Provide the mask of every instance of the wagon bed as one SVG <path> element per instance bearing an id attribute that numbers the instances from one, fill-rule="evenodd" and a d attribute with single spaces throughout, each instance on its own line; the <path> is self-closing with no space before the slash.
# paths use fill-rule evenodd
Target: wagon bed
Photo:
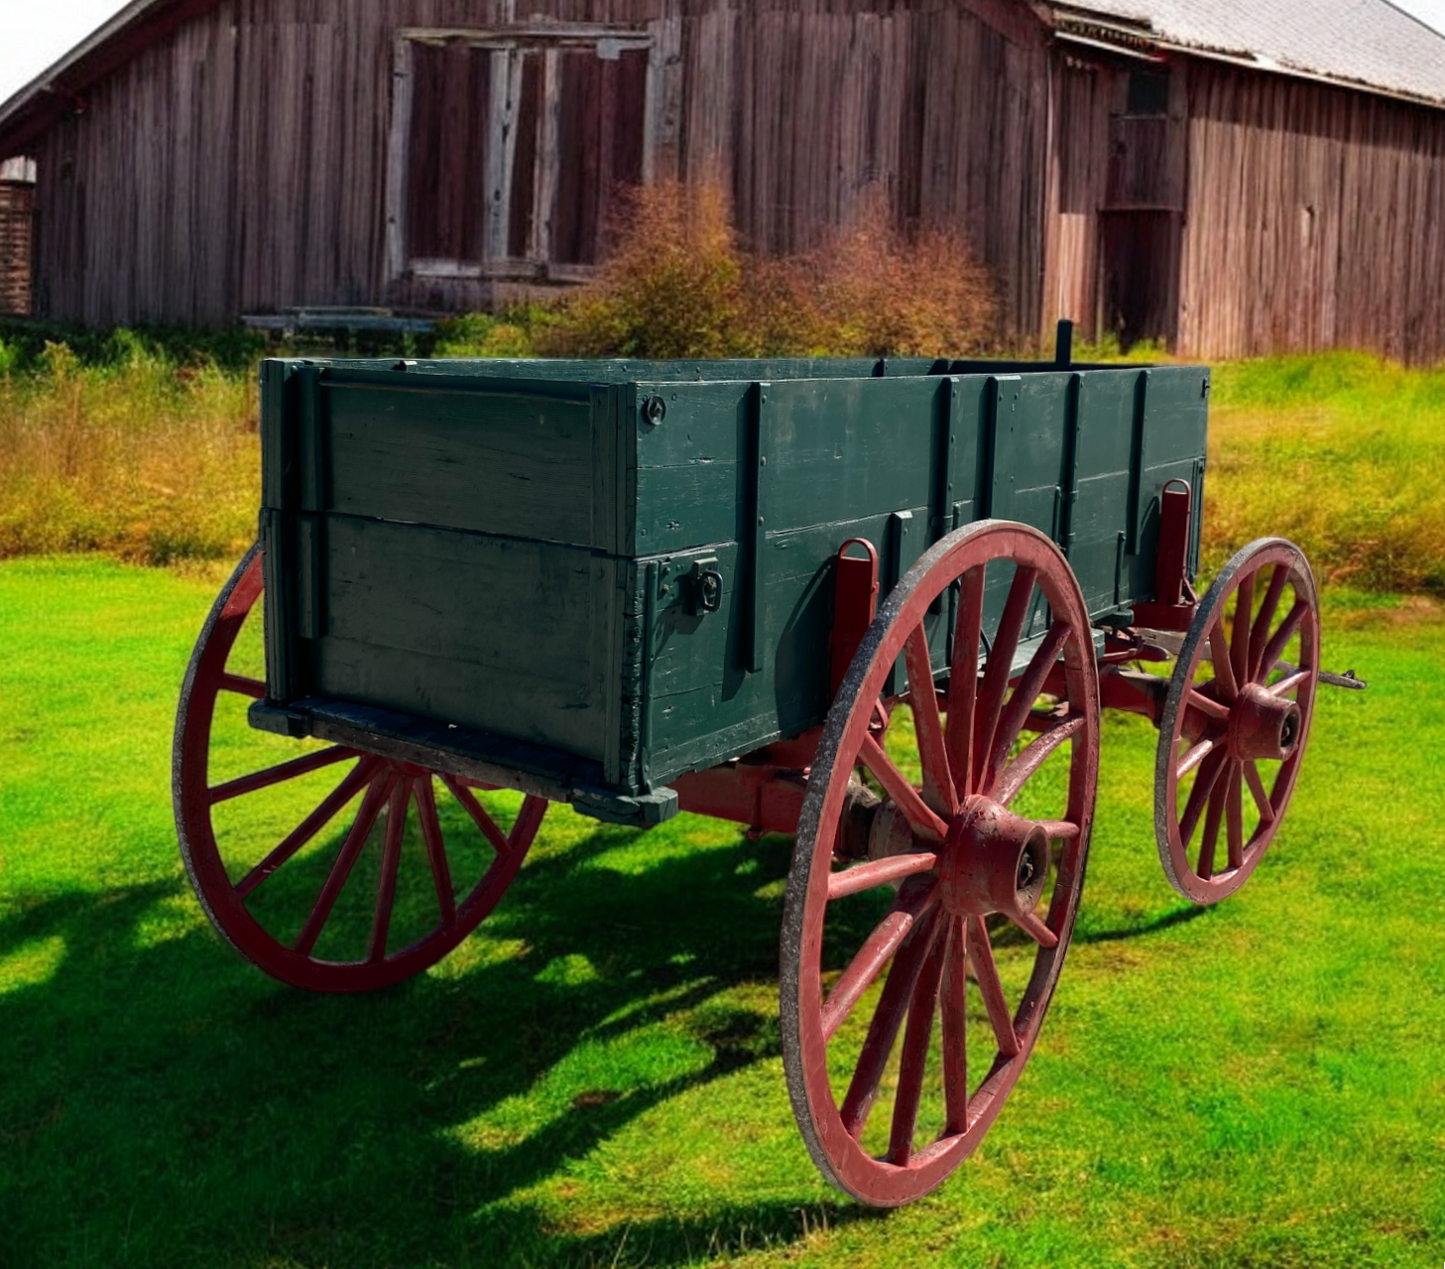
<path id="1" fill-rule="evenodd" d="M 1172 480 L 1202 498 L 1208 371 L 1200 368 L 1045 368 L 1032 363 L 829 360 L 756 362 L 267 362 L 263 371 L 265 471 L 261 536 L 267 559 L 269 705 L 277 728 L 360 727 L 507 769 L 512 783 L 614 819 L 649 823 L 671 812 L 668 781 L 821 724 L 832 698 L 827 648 L 833 622 L 833 559 L 842 540 L 861 537 L 878 548 L 880 599 L 945 532 L 987 517 L 1036 526 L 1064 549 L 1096 624 L 1127 624 L 1134 605 L 1155 599 L 1161 495 Z M 928 622 L 935 670 L 947 667 L 947 622 L 938 613 Z M 1198 517 L 1188 539 L 1188 575 L 1197 567 Z M 986 619 L 996 624 L 1003 593 L 989 596 Z M 716 593 L 714 609 L 700 595 L 705 573 Z"/>

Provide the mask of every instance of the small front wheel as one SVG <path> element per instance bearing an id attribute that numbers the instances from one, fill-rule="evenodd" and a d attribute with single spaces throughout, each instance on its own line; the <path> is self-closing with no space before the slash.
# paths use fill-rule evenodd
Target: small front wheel
<path id="1" fill-rule="evenodd" d="M 1251 875 L 1278 832 L 1292 794 L 1309 734 L 1318 676 L 1320 635 L 1318 598 L 1314 578 L 1302 550 L 1283 539 L 1261 539 L 1240 550 L 1221 571 L 1200 604 L 1178 656 L 1163 710 L 1156 768 L 1156 839 L 1164 872 L 1177 891 L 1198 904 L 1213 904 L 1238 890 Z"/>

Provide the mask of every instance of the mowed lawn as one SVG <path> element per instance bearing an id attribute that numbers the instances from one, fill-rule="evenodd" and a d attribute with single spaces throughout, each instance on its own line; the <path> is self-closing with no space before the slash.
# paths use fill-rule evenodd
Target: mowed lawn
<path id="1" fill-rule="evenodd" d="M 191 644 L 220 580 L 69 557 L 0 564 L 0 1265 L 334 1269 L 471 1265 L 1243 1266 L 1317 1269 L 1436 1265 L 1445 1259 L 1445 712 L 1445 614 L 1429 603 L 1326 595 L 1324 664 L 1370 680 L 1368 693 L 1322 690 L 1309 754 L 1283 835 L 1246 890 L 1217 909 L 1195 910 L 1170 890 L 1157 863 L 1152 827 L 1153 728 L 1129 717 L 1106 724 L 1100 804 L 1080 927 L 1037 1053 L 991 1137 L 939 1193 L 901 1212 L 877 1214 L 841 1199 L 816 1174 L 796 1133 L 783 1082 L 776 1023 L 777 935 L 790 840 L 750 843 L 730 825 L 684 817 L 644 835 L 552 810 L 526 867 L 496 913 L 451 961 L 402 986 L 371 997 L 316 997 L 285 988 L 238 960 L 205 923 L 178 861 L 168 785 L 174 702 Z"/>

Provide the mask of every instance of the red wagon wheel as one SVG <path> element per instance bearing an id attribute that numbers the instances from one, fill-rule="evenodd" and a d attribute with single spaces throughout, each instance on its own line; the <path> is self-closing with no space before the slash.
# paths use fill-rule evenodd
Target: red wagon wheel
<path id="1" fill-rule="evenodd" d="M 1215 903 L 1243 886 L 1274 838 L 1289 803 L 1309 734 L 1319 666 L 1319 609 L 1314 577 L 1301 550 L 1283 539 L 1261 539 L 1240 550 L 1217 577 L 1201 603 L 1181 649 L 1163 711 L 1156 774 L 1156 838 L 1164 871 L 1178 892 L 1199 904 Z"/>
<path id="2" fill-rule="evenodd" d="M 364 991 L 389 985 L 424 970 L 456 947 L 493 908 L 517 872 L 546 811 L 546 799 L 526 797 L 507 831 L 477 795 L 481 786 L 448 774 L 339 745 L 323 746 L 252 731 L 245 725 L 244 710 L 266 687 L 236 648 L 263 588 L 262 553 L 253 547 L 220 594 L 199 637 L 181 692 L 174 745 L 173 794 L 182 857 L 201 904 L 216 928 L 241 954 L 284 983 L 321 992 Z M 354 801 L 358 807 L 345 834 L 326 831 Z M 241 769 L 213 783 L 217 764 Z M 438 804 L 438 783 L 447 790 L 452 805 Z M 259 655 L 259 632 L 252 627 L 253 659 Z M 413 806 L 416 831 L 408 832 Z"/>
<path id="3" fill-rule="evenodd" d="M 802 809 L 783 923 L 781 1012 L 784 1062 L 794 1108 L 807 1148 L 826 1177 L 845 1192 L 878 1207 L 904 1204 L 934 1189 L 978 1145 L 1002 1107 L 1032 1051 L 1070 940 L 1085 868 L 1098 773 L 1099 688 L 1091 630 L 1081 592 L 1066 561 L 1046 536 L 1023 525 L 985 520 L 952 533 L 925 553 L 892 593 L 866 635 L 830 710 Z M 934 691 L 924 617 L 957 582 L 957 614 L 947 692 Z M 912 689 L 887 736 L 875 724 L 880 695 L 899 656 L 905 657 Z M 1008 592 L 991 646 L 983 638 L 985 589 Z M 1040 698 L 1044 680 L 1062 657 L 1067 695 Z M 891 1100 L 891 1118 L 869 1113 Z M 896 721 L 911 711 L 911 729 Z"/>

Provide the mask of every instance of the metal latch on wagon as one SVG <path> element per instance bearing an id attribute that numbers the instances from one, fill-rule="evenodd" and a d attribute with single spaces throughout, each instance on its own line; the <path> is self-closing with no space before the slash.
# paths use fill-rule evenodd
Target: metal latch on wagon
<path id="1" fill-rule="evenodd" d="M 723 595 L 723 579 L 715 556 L 694 561 L 692 570 L 687 579 L 686 600 L 689 613 L 694 616 L 719 611 Z"/>

